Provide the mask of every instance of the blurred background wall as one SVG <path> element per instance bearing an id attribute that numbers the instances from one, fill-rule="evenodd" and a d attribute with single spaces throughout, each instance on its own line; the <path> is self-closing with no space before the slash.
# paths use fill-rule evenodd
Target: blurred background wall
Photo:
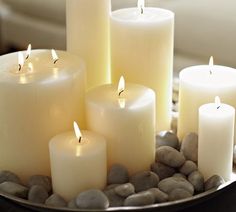
<path id="1" fill-rule="evenodd" d="M 210 56 L 213 55 L 215 59 L 215 63 L 229 66 L 236 67 L 236 0 L 231 0 L 146 0 L 146 6 L 155 6 L 166 8 L 171 10 L 176 13 L 175 21 L 175 47 L 174 70 L 175 76 L 184 67 L 197 64 L 207 64 Z M 65 8 L 65 0 L 0 0 L 0 54 L 21 49 L 26 49 L 30 42 L 34 48 L 45 48 L 66 49 L 66 31 Z M 136 6 L 138 0 L 112 0 L 112 10 L 127 7 L 131 7 Z"/>

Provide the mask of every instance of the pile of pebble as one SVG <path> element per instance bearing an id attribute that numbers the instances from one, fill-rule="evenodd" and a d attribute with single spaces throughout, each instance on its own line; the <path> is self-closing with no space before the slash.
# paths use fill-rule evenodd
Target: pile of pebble
<path id="1" fill-rule="evenodd" d="M 52 193 L 52 188 L 51 179 L 46 176 L 37 175 L 30 177 L 27 186 L 21 184 L 19 177 L 9 171 L 0 171 L 0 191 L 18 197 L 29 200 L 30 202 L 44 204 L 48 206 L 76 208 L 83 209 L 105 209 L 109 207 L 134 206 L 141 206 L 170 201 L 183 199 L 219 186 L 224 182 L 221 176 L 215 175 L 205 180 L 197 168 L 197 154 L 198 138 L 196 134 L 191 133 L 185 137 L 180 145 L 177 137 L 174 133 L 167 131 L 163 131 L 157 135 L 156 142 L 156 157 L 155 161 L 151 166 L 151 171 L 142 171 L 129 177 L 127 169 L 123 166 L 118 164 L 112 166 L 108 174 L 108 184 L 104 190 L 91 189 L 83 192 L 69 202 L 66 202 L 61 196 Z"/>

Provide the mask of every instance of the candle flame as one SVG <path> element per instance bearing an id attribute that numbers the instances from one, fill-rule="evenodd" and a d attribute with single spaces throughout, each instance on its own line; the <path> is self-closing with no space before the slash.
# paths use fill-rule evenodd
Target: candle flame
<path id="1" fill-rule="evenodd" d="M 51 52 L 53 60 L 53 62 L 55 65 L 58 60 L 59 59 L 57 54 L 55 50 L 53 49 L 52 48 Z"/>
<path id="2" fill-rule="evenodd" d="M 213 56 L 211 56 L 209 60 L 209 66 L 210 74 L 212 74 L 212 72 L 214 64 Z"/>
<path id="3" fill-rule="evenodd" d="M 119 96 L 124 92 L 125 88 L 125 81 L 123 76 L 121 76 L 119 81 L 118 88 L 118 94 Z"/>
<path id="4" fill-rule="evenodd" d="M 18 60 L 19 70 L 18 68 L 19 72 L 22 68 L 24 64 L 24 57 L 22 52 L 18 52 Z"/>
<path id="5" fill-rule="evenodd" d="M 220 100 L 219 96 L 216 96 L 215 98 L 215 102 L 217 109 L 219 109 L 221 104 L 221 100 Z"/>
<path id="6" fill-rule="evenodd" d="M 77 140 L 78 138 L 79 144 L 81 141 L 82 137 L 81 132 L 79 128 L 77 123 L 74 121 L 73 126 L 74 124 L 74 130 Z"/>
<path id="7" fill-rule="evenodd" d="M 32 47 L 31 44 L 29 44 L 26 52 L 26 59 L 25 57 L 26 61 L 29 57 L 30 56 Z"/>
<path id="8" fill-rule="evenodd" d="M 145 5 L 145 0 L 138 0 L 137 6 L 140 11 L 141 14 L 143 14 Z"/>

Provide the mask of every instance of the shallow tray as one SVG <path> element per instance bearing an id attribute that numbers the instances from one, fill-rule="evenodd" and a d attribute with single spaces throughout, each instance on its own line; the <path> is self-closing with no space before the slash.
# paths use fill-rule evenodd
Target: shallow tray
<path id="1" fill-rule="evenodd" d="M 219 187 L 196 195 L 192 197 L 180 200 L 163 203 L 148 205 L 149 206 L 131 207 L 114 207 L 103 210 L 86 210 L 63 208 L 53 207 L 47 206 L 43 204 L 38 204 L 32 203 L 26 200 L 9 195 L 8 194 L 0 193 L 0 195 L 8 200 L 15 202 L 17 204 L 32 210 L 34 211 L 45 212 L 72 212 L 79 211 L 77 212 L 85 211 L 89 212 L 96 211 L 102 211 L 100 212 L 109 211 L 143 211 L 147 212 L 149 211 L 168 212 L 175 211 L 189 207 L 198 204 L 202 203 L 212 198 L 222 192 L 226 189 L 231 185 L 236 184 L 236 171 L 232 172 L 231 181 L 229 181 L 223 184 Z"/>

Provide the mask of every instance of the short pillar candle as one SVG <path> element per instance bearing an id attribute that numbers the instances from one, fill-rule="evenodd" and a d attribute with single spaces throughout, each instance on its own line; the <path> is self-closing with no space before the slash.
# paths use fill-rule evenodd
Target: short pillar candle
<path id="1" fill-rule="evenodd" d="M 52 138 L 49 144 L 51 167 L 52 182 L 53 188 L 53 192 L 59 194 L 68 201 L 77 196 L 81 192 L 85 190 L 95 188 L 99 189 L 103 189 L 106 184 L 107 168 L 107 160 L 106 143 L 104 138 L 100 136 L 95 133 L 87 131 L 80 131 L 76 123 L 74 123 L 75 132 L 66 132 L 58 135 Z"/>

